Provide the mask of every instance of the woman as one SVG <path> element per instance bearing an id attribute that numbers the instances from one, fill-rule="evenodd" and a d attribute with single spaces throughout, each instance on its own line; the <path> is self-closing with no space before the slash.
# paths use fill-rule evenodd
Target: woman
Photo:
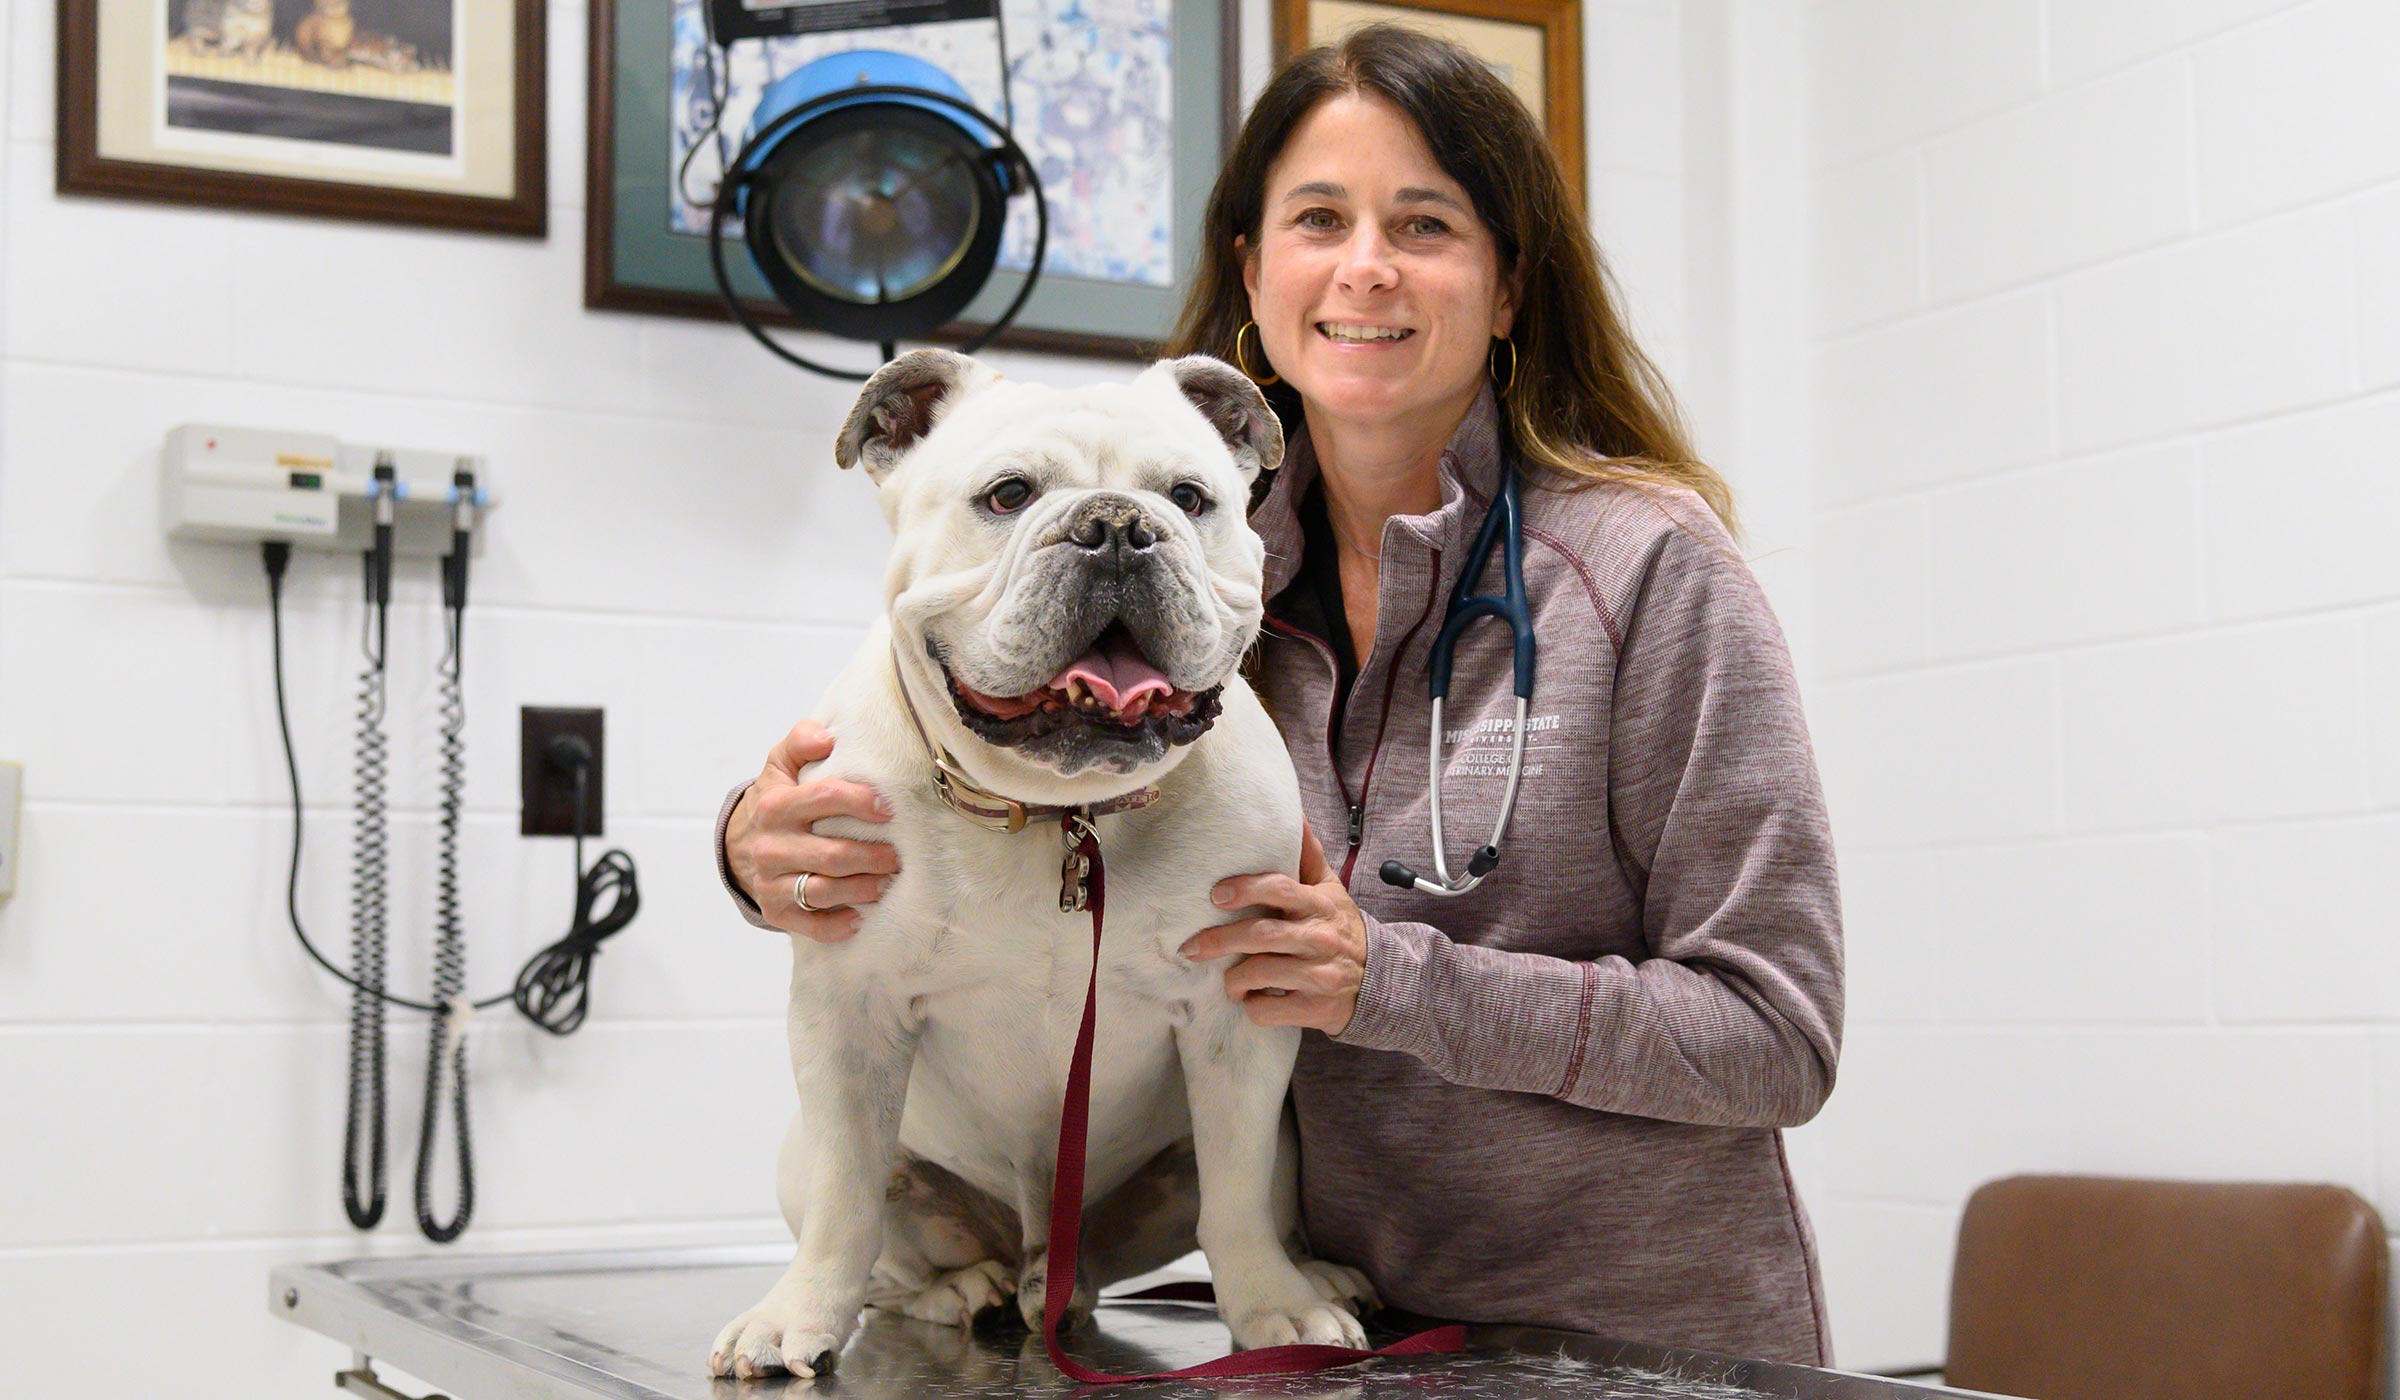
<path id="1" fill-rule="evenodd" d="M 1218 353 L 1260 381 L 1285 422 L 1291 455 L 1251 517 L 1267 544 L 1269 612 L 1254 679 L 1292 749 L 1312 830 L 1298 881 L 1275 872 L 1223 881 L 1217 902 L 1272 911 L 1196 934 L 1190 956 L 1230 958 L 1225 985 L 1258 1022 L 1310 1026 L 1294 1076 L 1305 1222 L 1314 1253 L 1364 1268 L 1387 1302 L 1436 1317 L 1540 1324 L 1811 1365 L 1830 1362 L 1814 1253 L 1777 1130 L 1812 1117 L 1832 1086 L 1842 1013 L 1838 897 L 1827 822 L 1788 655 L 1768 605 L 1732 546 L 1733 510 L 1723 479 L 1691 458 L 1667 391 L 1610 306 L 1584 223 L 1534 122 L 1505 86 L 1462 49 L 1378 26 L 1287 63 L 1253 108 L 1210 200 L 1196 280 L 1173 353 Z M 1504 472 L 1514 471 L 1524 500 L 1525 582 L 1539 650 L 1521 793 L 1501 868 L 1468 898 L 1442 899 L 1376 881 L 1384 860 L 1429 866 L 1427 658 L 1447 598 Z M 847 937 L 856 912 L 801 913 L 792 901 L 796 873 L 817 908 L 871 901 L 893 868 L 888 847 L 809 836 L 816 816 L 871 814 L 872 793 L 793 778 L 830 745 L 803 725 L 722 818 L 729 883 L 772 924 L 817 937 Z M 1480 840 L 1501 800 L 1514 707 L 1508 630 L 1487 621 L 1459 642 L 1445 709 L 1443 800 L 1451 830 Z M 1497 556 L 1478 591 L 1502 587 Z"/>

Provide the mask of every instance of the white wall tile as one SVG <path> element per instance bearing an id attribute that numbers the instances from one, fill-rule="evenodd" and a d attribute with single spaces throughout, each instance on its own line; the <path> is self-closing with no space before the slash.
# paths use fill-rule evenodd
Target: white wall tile
<path id="1" fill-rule="evenodd" d="M 1808 26 L 1808 120 L 1813 166 L 1830 167 L 2029 101 L 2041 88 L 2040 7 L 2036 0 L 1996 0 L 1969 7 L 1923 5 L 1907 0 L 1838 0 L 1814 13 Z"/>
<path id="2" fill-rule="evenodd" d="M 2357 206 L 2359 265 L 2358 318 L 2362 371 L 2367 388 L 2400 383 L 2400 186 L 2392 186 L 2361 200 Z"/>
<path id="3" fill-rule="evenodd" d="M 681 626 L 651 629 L 642 642 L 640 671 L 654 689 L 653 718 L 643 731 L 641 761 L 657 794 L 654 812 L 712 820 L 728 787 L 758 773 L 768 750 L 800 719 L 820 712 L 822 698 L 835 676 L 852 662 L 867 635 L 864 629 Z"/>
<path id="4" fill-rule="evenodd" d="M 2201 562 L 2194 452 L 2178 445 L 2071 463 L 1936 493 L 1927 502 L 1930 517 L 1927 588 L 1932 653 L 1939 657 L 2079 642 L 2195 623 L 2202 617 Z"/>
<path id="5" fill-rule="evenodd" d="M 7 210 L 6 345 L 9 356 L 212 373 L 228 368 L 233 358 L 233 330 L 244 263 L 251 257 L 243 221 L 220 212 L 53 193 L 53 171 L 33 148 L 10 151 Z M 173 308 L 172 314 L 127 315 L 117 308 Z"/>
<path id="6" fill-rule="evenodd" d="M 1942 301 L 1985 292 L 2180 236 L 2187 229 L 2190 192 L 2186 79 L 2181 63 L 2153 63 L 1983 122 L 1926 147 L 1928 259 L 1933 297 Z"/>
<path id="7" fill-rule="evenodd" d="M 2064 658 L 2066 813 L 2069 830 L 2185 826 L 2350 812 L 2366 806 L 2366 782 L 2360 770 L 2362 666 L 2357 623 L 2339 619 L 2242 628 L 2070 653 Z"/>
<path id="8" fill-rule="evenodd" d="M 1882 850 L 1849 845 L 1840 854 L 1846 1026 L 1919 1025 L 1939 1019 L 1940 960 L 1944 944 L 1955 936 L 1951 894 L 1942 881 L 1943 852 L 1931 850 Z"/>
<path id="9" fill-rule="evenodd" d="M 2369 780 L 2374 800 L 2382 806 L 2400 806 L 2400 610 L 2384 610 L 2370 617 L 2366 624 L 2368 671 L 2366 682 Z M 2400 1213 L 2400 1197 L 2395 1198 L 2396 1213 Z"/>
<path id="10" fill-rule="evenodd" d="M 11 2 L 8 59 L 10 74 L 9 133 L 14 140 L 48 142 L 53 135 L 55 115 L 56 6 L 37 3 L 15 3 Z M 37 159 L 47 159 L 47 150 Z"/>
<path id="11" fill-rule="evenodd" d="M 0 1139 L 0 1168 L 45 1210 L 0 1217 L 0 1242 L 10 1246 L 179 1240 L 343 1230 L 339 1185 L 346 1044 L 344 1030 L 334 1027 L 0 1031 L 0 1086 L 31 1130 Z M 565 1041 L 494 1017 L 474 1022 L 471 1101 L 480 1217 L 518 1224 L 591 1224 L 633 1219 L 722 1219 L 772 1208 L 774 1162 L 793 1098 L 781 1020 L 662 1026 L 587 1026 Z M 395 1020 L 389 1041 L 392 1208 L 407 1217 L 423 1078 L 423 1022 Z M 88 1109 L 94 1103 L 140 1107 L 143 1141 L 171 1145 L 177 1169 L 161 1172 L 153 1153 L 125 1150 L 125 1124 Z M 642 1113 L 594 1113 L 597 1102 L 641 1103 Z"/>
<path id="12" fill-rule="evenodd" d="M 93 1320 L 113 1316 L 142 1317 L 140 1350 L 153 1357 L 174 1357 L 178 1392 L 194 1400 L 239 1400 L 243 1397 L 302 1397 L 331 1390 L 330 1375 L 350 1364 L 347 1352 L 330 1339 L 270 1316 L 265 1302 L 269 1271 L 279 1264 L 368 1252 L 356 1243 L 326 1239 L 208 1244 L 171 1249 L 0 1254 L 0 1292 L 12 1300 L 0 1333 L 12 1356 L 10 1381 L 26 1395 L 71 1394 L 84 1387 L 111 1347 Z"/>
<path id="13" fill-rule="evenodd" d="M 1927 507 L 1921 500 L 1903 500 L 1819 514 L 1810 547 L 1819 618 L 1813 638 L 1825 674 L 1835 676 L 1887 669 L 1928 657 L 1927 593 L 1928 557 Z"/>
<path id="14" fill-rule="evenodd" d="M 1915 675 L 1825 685 L 1811 701 L 1812 722 L 1834 830 L 1842 850 L 1943 841 L 2037 836 L 2056 831 L 2059 792 L 2058 685 L 2055 664 L 2044 659 L 1962 667 Z M 1958 743 L 1961 734 L 1975 736 L 1972 745 Z"/>
<path id="15" fill-rule="evenodd" d="M 2209 845 L 2198 835 L 1972 846 L 1941 852 L 1937 914 L 1940 1011 L 1945 1022 L 1978 1024 L 2131 1023 L 2202 1023 L 2210 1018 L 2207 936 L 2211 898 Z"/>
<path id="16" fill-rule="evenodd" d="M 1937 312 L 1840 340 L 1813 352 L 1813 478 L 1821 507 L 1838 507 L 2033 462 L 2053 449 L 2054 436 L 2048 404 L 2052 367 L 2046 295 L 2034 292 Z"/>
<path id="17" fill-rule="evenodd" d="M 586 201 L 585 172 L 590 30 L 585 5 L 575 0 L 552 0 L 545 17 L 546 49 L 547 198 L 551 208 L 550 236 L 581 249 L 580 216 Z"/>
<path id="18" fill-rule="evenodd" d="M 2047 6 L 2045 35 L 2052 82 L 2062 84 L 2075 83 L 2120 66 L 2180 48 L 2225 29 L 2294 6 L 2299 0 L 2067 0 Z"/>
<path id="19" fill-rule="evenodd" d="M 1681 330 L 1686 306 L 1685 184 L 1680 176 L 1608 171 L 1590 194 L 1592 225 L 1605 272 L 1622 299 L 1618 309 L 1637 342 L 1677 380 L 1682 376 L 1675 362 L 1687 338 Z"/>
<path id="20" fill-rule="evenodd" d="M 1924 254 L 1923 157 L 1914 152 L 1855 164 L 1829 173 L 1812 187 L 1809 269 L 1815 330 L 1821 334 L 1839 332 L 1899 315 L 1922 304 L 1921 274 Z"/>
<path id="21" fill-rule="evenodd" d="M 2354 231 L 2348 211 L 2335 209 L 2289 218 L 2127 259 L 2056 283 L 2061 443 L 2074 451 L 2228 422 L 2336 397 L 2354 388 L 2352 338 L 2355 333 Z"/>
<path id="22" fill-rule="evenodd" d="M 1848 1371 L 1883 1371 L 1940 1362 L 1947 1332 L 1949 1281 L 1955 1250 L 1958 1211 L 1952 1207 L 1844 1200 L 1811 1212 L 1819 1237 L 1828 1317 L 1837 1338 L 1835 1366 Z"/>
<path id="23" fill-rule="evenodd" d="M 1592 164 L 1612 170 L 1674 176 L 1685 173 L 1682 16 L 1678 6 L 1654 2 L 1628 3 L 1624 0 L 1596 0 L 1582 9 L 1582 24 L 1590 60 L 1585 66 L 1585 126 Z"/>
<path id="24" fill-rule="evenodd" d="M 2220 1012 L 2232 1022 L 2389 1020 L 2400 1005 L 2400 818 L 2387 817 L 2239 828 L 2217 832 L 2210 840 L 2215 908 L 2211 923 Z"/>
<path id="25" fill-rule="evenodd" d="M 2372 1111 L 2378 1124 L 2379 1180 L 2371 1198 L 2385 1217 L 2387 1231 L 2400 1203 L 2400 1031 L 2384 1030 L 2374 1035 L 2375 1084 Z"/>
<path id="26" fill-rule="evenodd" d="M 233 687 L 223 619 L 216 609 L 169 592 L 0 584 L 8 599 L 9 628 L 0 637 L 0 668 L 13 682 L 0 696 L 0 730 L 28 760 L 25 796 L 30 800 L 65 798 L 114 801 L 209 802 L 223 800 L 230 777 L 221 740 L 229 720 L 226 696 Z"/>
<path id="27" fill-rule="evenodd" d="M 1824 1109 L 1834 1174 L 1855 1197 L 1956 1207 L 1982 1182 L 2025 1170 L 2192 1178 L 2324 1180 L 2371 1193 L 2376 1181 L 2376 1126 L 2364 1107 L 2372 1098 L 2373 1049 L 2366 1033 L 2307 1030 L 2159 1029 L 1964 1031 L 1864 1028 L 1846 1039 L 1841 1086 Z"/>
<path id="28" fill-rule="evenodd" d="M 297 1015 L 331 1023 L 347 1004 L 310 964 L 286 926 L 284 896 L 290 833 L 289 812 L 157 809 L 128 805 L 81 809 L 34 804 L 25 813 L 20 890 L 0 907 L 0 1023 L 291 1019 Z M 320 856 L 303 887 L 303 916 L 323 948 L 346 966 L 348 937 L 339 872 L 348 868 L 332 854 L 346 846 L 349 819 L 329 813 L 311 821 L 306 839 Z"/>
<path id="29" fill-rule="evenodd" d="M 2201 208 L 2204 223 L 2222 224 L 2400 176 L 2400 86 L 2389 81 L 2393 65 L 2400 57 L 2400 10 L 2382 0 L 2319 0 L 2199 47 L 2194 52 Z"/>
<path id="30" fill-rule="evenodd" d="M 2385 396 L 2211 438 L 2201 448 L 2208 598 L 2213 616 L 2236 618 L 2400 597 L 2400 551 L 2393 548 L 2393 522 L 2400 521 L 2400 396 Z"/>
<path id="31" fill-rule="evenodd" d="M 641 401 L 638 347 L 616 320 L 581 309 L 582 250 L 578 239 L 488 240 L 471 259 L 458 256 L 458 235 L 433 230 L 262 217 L 245 223 L 240 234 L 241 260 L 226 259 L 219 277 L 238 293 L 238 334 L 230 358 L 242 373 L 294 383 L 376 387 L 385 392 L 608 411 Z M 329 344 L 325 328 L 334 325 L 373 328 Z"/>

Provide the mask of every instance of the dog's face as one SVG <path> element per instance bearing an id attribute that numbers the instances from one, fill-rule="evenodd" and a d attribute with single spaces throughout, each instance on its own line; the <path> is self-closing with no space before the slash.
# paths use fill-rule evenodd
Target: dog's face
<path id="1" fill-rule="evenodd" d="M 1215 720 L 1222 689 L 1255 636 L 1262 613 L 1263 545 L 1245 519 L 1252 482 L 1282 460 L 1282 431 L 1255 385 L 1228 365 L 1202 356 L 1160 363 L 1127 383 L 1064 391 L 1006 381 L 963 355 L 923 349 L 894 360 L 869 381 L 837 440 L 837 462 L 867 468 L 897 537 L 886 588 L 902 676 L 925 723 L 982 784 L 1025 801 L 1086 802 L 1137 787 L 1162 775 Z"/>

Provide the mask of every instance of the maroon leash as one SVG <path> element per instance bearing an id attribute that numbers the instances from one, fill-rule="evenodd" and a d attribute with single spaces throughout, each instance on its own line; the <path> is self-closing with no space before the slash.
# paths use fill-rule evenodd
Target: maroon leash
<path id="1" fill-rule="evenodd" d="M 1134 1375 L 1112 1374 L 1083 1365 L 1064 1353 L 1057 1335 L 1075 1288 L 1083 1195 L 1091 1061 L 1096 1023 L 1096 986 L 1104 903 L 1104 873 L 1096 831 L 1079 812 L 1062 818 L 1062 839 L 1068 848 L 1062 875 L 1061 906 L 1067 912 L 1088 907 L 1092 922 L 1093 954 L 1092 973 L 1062 1108 L 1050 1225 L 1043 1335 L 1049 1358 L 1061 1372 L 1080 1382 L 1093 1383 L 1314 1373 L 1379 1357 L 1457 1352 L 1465 1349 L 1465 1328 L 1454 1324 L 1430 1329 L 1376 1350 L 1312 1344 L 1293 1344 L 1240 1352 L 1180 1370 Z"/>

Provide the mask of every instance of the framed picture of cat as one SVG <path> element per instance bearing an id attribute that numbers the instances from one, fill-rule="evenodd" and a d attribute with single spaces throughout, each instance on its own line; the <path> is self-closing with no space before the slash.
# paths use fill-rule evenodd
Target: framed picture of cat
<path id="1" fill-rule="evenodd" d="M 442 227 L 536 237 L 546 235 L 545 0 L 59 0 L 57 188 L 60 192 Z"/>

